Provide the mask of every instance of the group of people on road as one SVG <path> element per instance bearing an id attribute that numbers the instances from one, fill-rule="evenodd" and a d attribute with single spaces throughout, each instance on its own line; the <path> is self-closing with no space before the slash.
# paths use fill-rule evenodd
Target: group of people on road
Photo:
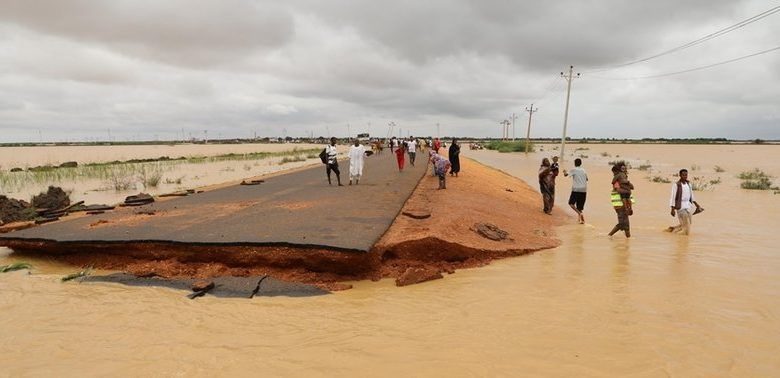
<path id="1" fill-rule="evenodd" d="M 448 172 L 452 176 L 457 176 L 460 171 L 460 146 L 456 139 L 451 142 L 449 149 L 449 160 L 438 153 L 441 148 L 441 142 L 438 138 L 428 141 L 423 139 L 422 142 L 411 136 L 405 139 L 391 138 L 389 142 L 390 149 L 395 153 L 399 171 L 403 171 L 407 154 L 411 166 L 415 165 L 418 150 L 424 151 L 429 146 L 431 147 L 428 161 L 433 165 L 433 174 L 439 177 L 439 189 L 446 189 L 446 176 Z M 365 157 L 374 153 L 377 149 L 376 145 L 382 143 L 372 143 L 372 150 L 366 150 L 361 144 L 356 138 L 348 153 L 350 162 L 349 179 L 349 186 L 354 182 L 357 186 L 363 174 Z M 338 186 L 342 186 L 338 161 L 337 139 L 332 137 L 329 144 L 321 152 L 320 157 L 326 166 L 326 173 L 329 185 L 332 185 L 331 173 L 335 173 Z"/>
<path id="2" fill-rule="evenodd" d="M 619 161 L 612 166 L 611 195 L 611 203 L 616 213 L 618 222 L 607 235 L 611 236 L 620 231 L 624 231 L 626 238 L 631 236 L 629 217 L 634 214 L 633 207 L 634 200 L 632 195 L 634 187 L 628 177 L 628 167 L 624 161 Z M 689 235 L 692 216 L 704 210 L 694 199 L 693 191 L 688 179 L 688 173 L 687 169 L 680 169 L 679 174 L 679 180 L 673 184 L 670 201 L 671 215 L 678 217 L 679 225 L 667 228 L 668 232 L 679 232 L 685 235 Z M 574 168 L 568 172 L 564 170 L 564 176 L 572 176 L 572 188 L 568 203 L 578 216 L 579 223 L 584 224 L 585 220 L 583 212 L 587 196 L 587 189 L 588 177 L 580 158 L 575 158 L 574 163 Z M 540 189 L 543 205 L 543 211 L 547 214 L 552 214 L 555 196 L 555 181 L 560 171 L 557 156 L 553 156 L 551 161 L 547 158 L 543 158 L 538 173 Z"/>

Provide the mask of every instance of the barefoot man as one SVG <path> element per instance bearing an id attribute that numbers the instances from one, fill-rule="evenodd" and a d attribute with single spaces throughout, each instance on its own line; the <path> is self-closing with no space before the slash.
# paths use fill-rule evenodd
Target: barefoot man
<path id="1" fill-rule="evenodd" d="M 564 176 L 572 176 L 572 188 L 568 204 L 578 215 L 579 223 L 584 224 L 585 222 L 583 212 L 586 199 L 587 185 L 588 178 L 585 170 L 581 166 L 582 162 L 580 158 L 574 159 L 575 168 L 568 172 L 564 169 Z"/>
<path id="2" fill-rule="evenodd" d="M 703 208 L 695 201 L 692 189 L 688 180 L 688 172 L 686 168 L 679 171 L 679 180 L 672 185 L 671 198 L 670 197 L 671 216 L 677 216 L 679 222 L 678 226 L 669 227 L 669 232 L 679 232 L 684 235 L 688 235 L 690 231 L 690 226 L 692 219 L 692 215 L 703 211 Z M 691 210 L 695 205 L 695 211 Z"/>

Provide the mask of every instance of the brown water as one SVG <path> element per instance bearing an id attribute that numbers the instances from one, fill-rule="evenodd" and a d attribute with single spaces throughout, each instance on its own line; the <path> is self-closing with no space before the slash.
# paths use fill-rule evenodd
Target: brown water
<path id="1" fill-rule="evenodd" d="M 260 298 L 253 300 L 202 298 L 190 302 L 178 291 L 155 288 L 132 288 L 108 284 L 61 284 L 58 277 L 75 269 L 40 260 L 31 276 L 21 272 L 0 275 L 0 362 L 3 375 L 153 375 L 392 376 L 521 376 L 534 375 L 575 376 L 631 375 L 640 376 L 776 376 L 780 370 L 780 256 L 778 252 L 780 195 L 740 190 L 734 174 L 755 167 L 780 177 L 780 148 L 765 146 L 622 146 L 590 145 L 584 165 L 591 178 L 585 225 L 569 224 L 557 229 L 563 246 L 527 256 L 499 261 L 483 268 L 460 271 L 441 280 L 397 289 L 391 280 L 355 283 L 354 289 L 318 298 Z M 606 163 L 618 154 L 662 168 L 658 174 L 669 174 L 682 165 L 699 165 L 696 175 L 720 175 L 723 182 L 710 191 L 695 193 L 706 211 L 694 219 L 692 235 L 686 237 L 660 231 L 674 221 L 667 209 L 670 184 L 649 183 L 644 173 L 632 169 L 630 177 L 636 186 L 636 215 L 631 218 L 634 238 L 604 236 L 616 221 L 608 199 L 609 168 Z M 542 154 L 524 155 L 464 150 L 465 155 L 532 181 Z M 559 178 L 557 206 L 568 197 L 569 179 Z M 17 260 L 13 255 L 0 258 L 0 265 Z M 716 163 L 727 170 L 717 174 L 711 169 Z M 600 157 L 607 150 L 613 157 Z"/>

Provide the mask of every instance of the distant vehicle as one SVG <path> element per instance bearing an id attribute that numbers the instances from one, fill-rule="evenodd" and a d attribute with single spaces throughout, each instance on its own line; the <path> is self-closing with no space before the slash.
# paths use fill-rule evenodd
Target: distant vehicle
<path id="1" fill-rule="evenodd" d="M 369 141 L 370 139 L 369 133 L 359 133 L 361 134 L 357 134 L 357 138 L 361 143 L 365 143 Z"/>

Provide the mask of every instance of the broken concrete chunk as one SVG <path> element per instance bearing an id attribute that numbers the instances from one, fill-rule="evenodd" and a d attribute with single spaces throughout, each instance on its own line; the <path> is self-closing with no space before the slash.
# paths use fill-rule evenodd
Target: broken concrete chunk
<path id="1" fill-rule="evenodd" d="M 410 267 L 400 276 L 396 280 L 396 286 L 405 286 L 415 284 L 432 280 L 439 279 L 443 278 L 442 274 L 436 269 L 424 268 L 420 268 Z"/>
<path id="2" fill-rule="evenodd" d="M 70 199 L 68 194 L 60 187 L 49 186 L 47 192 L 43 193 L 43 192 L 33 197 L 32 201 L 32 205 L 34 208 L 53 209 L 60 209 L 68 207 L 70 204 Z"/>
<path id="3" fill-rule="evenodd" d="M 191 288 L 193 292 L 203 291 L 207 291 L 213 289 L 215 286 L 214 281 L 200 280 L 193 283 Z"/>
<path id="4" fill-rule="evenodd" d="M 490 223 L 476 223 L 472 229 L 482 236 L 491 240 L 498 241 L 504 240 L 508 238 L 509 233 L 501 229 L 495 225 Z"/>
<path id="5" fill-rule="evenodd" d="M 150 195 L 145 193 L 141 193 L 139 194 L 126 197 L 124 204 L 130 206 L 135 206 L 154 202 L 154 198 Z"/>

